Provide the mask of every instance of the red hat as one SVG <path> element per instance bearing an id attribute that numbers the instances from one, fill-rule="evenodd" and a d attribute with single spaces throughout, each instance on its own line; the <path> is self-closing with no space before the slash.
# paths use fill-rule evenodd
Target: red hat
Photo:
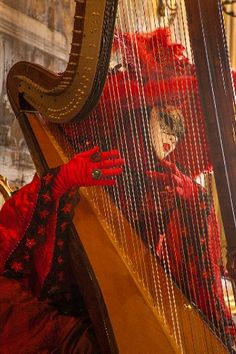
<path id="1" fill-rule="evenodd" d="M 207 144 L 206 142 L 204 122 L 199 101 L 198 87 L 194 67 L 184 54 L 185 49 L 182 45 L 171 42 L 170 33 L 169 28 L 159 28 L 153 32 L 142 34 L 133 34 L 117 32 L 115 36 L 113 50 L 121 55 L 121 65 L 114 67 L 120 69 L 112 71 L 109 75 L 102 94 L 101 99 L 95 111 L 99 120 L 105 109 L 109 122 L 106 134 L 112 134 L 116 128 L 116 120 L 126 116 L 130 111 L 135 111 L 152 108 L 154 106 L 174 106 L 182 111 L 184 119 L 185 131 L 185 135 L 178 144 L 174 152 L 170 154 L 168 158 L 173 162 L 178 164 L 190 175 L 194 177 L 211 169 Z"/>

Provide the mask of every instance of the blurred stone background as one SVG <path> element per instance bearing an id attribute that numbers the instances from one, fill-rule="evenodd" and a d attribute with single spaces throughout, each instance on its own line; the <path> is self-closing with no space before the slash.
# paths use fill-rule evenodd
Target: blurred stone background
<path id="1" fill-rule="evenodd" d="M 63 72 L 67 62 L 70 49 L 74 12 L 74 1 L 68 0 L 0 0 L 0 174 L 8 178 L 10 184 L 13 188 L 21 186 L 30 181 L 35 171 L 27 146 L 20 129 L 17 121 L 13 113 L 6 94 L 6 81 L 7 73 L 14 63 L 22 60 L 37 63 L 55 72 Z"/>

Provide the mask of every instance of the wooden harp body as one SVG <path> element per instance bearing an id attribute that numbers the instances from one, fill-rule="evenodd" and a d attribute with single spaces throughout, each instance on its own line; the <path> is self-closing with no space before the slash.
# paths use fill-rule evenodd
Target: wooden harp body
<path id="1" fill-rule="evenodd" d="M 54 167 L 66 161 L 77 152 L 96 145 L 106 148 L 119 148 L 126 157 L 127 166 L 119 186 L 113 190 L 98 188 L 81 189 L 81 200 L 76 209 L 71 241 L 71 257 L 100 345 L 102 352 L 139 353 L 193 353 L 226 353 L 228 344 L 225 332 L 220 335 L 221 320 L 217 322 L 211 321 L 185 289 L 184 283 L 178 280 L 170 267 L 171 250 L 168 254 L 168 242 L 165 238 L 173 224 L 167 224 L 168 215 L 161 211 L 163 198 L 153 180 L 147 197 L 146 171 L 152 169 L 155 159 L 152 149 L 151 132 L 145 131 L 141 145 L 138 144 L 140 128 L 147 129 L 145 124 L 137 126 L 135 122 L 140 118 L 140 109 L 143 122 L 150 113 L 147 102 L 147 97 L 159 96 L 157 107 L 179 107 L 173 112 L 178 113 L 183 99 L 186 111 L 191 111 L 190 118 L 194 117 L 199 108 L 199 98 L 194 103 L 193 84 L 199 87 L 204 119 L 201 123 L 208 133 L 205 143 L 211 154 L 207 159 L 211 159 L 217 183 L 225 230 L 230 244 L 234 249 L 234 179 L 235 167 L 234 101 L 230 70 L 226 53 L 220 4 L 214 1 L 208 1 L 200 5 L 198 1 L 176 2 L 177 25 L 170 28 L 177 40 L 185 38 L 184 44 L 190 57 L 193 48 L 194 58 L 189 58 L 178 73 L 179 91 L 187 93 L 188 99 L 178 96 L 178 89 L 169 104 L 167 85 L 172 91 L 170 69 L 166 77 L 165 57 L 162 65 L 156 66 L 157 75 L 147 72 L 145 80 L 158 82 L 156 88 L 150 88 L 143 80 L 142 72 L 145 68 L 139 57 L 138 32 L 151 32 L 154 27 L 145 27 L 144 14 L 149 14 L 148 26 L 163 27 L 163 23 L 153 23 L 153 17 L 157 9 L 152 2 L 144 9 L 136 3 L 127 9 L 123 0 L 118 5 L 118 14 L 116 19 L 116 1 L 95 1 L 76 1 L 75 21 L 70 59 L 65 72 L 60 75 L 54 74 L 34 64 L 21 62 L 15 65 L 8 74 L 8 95 L 25 136 L 39 174 L 49 167 Z M 198 214 L 198 203 L 194 202 L 195 213 L 188 219 L 185 206 L 175 200 L 180 214 L 172 214 L 183 224 L 178 215 L 184 215 L 183 219 L 188 225 Z M 113 78 L 102 91 L 108 67 L 115 23 L 115 33 L 112 58 L 115 64 L 109 74 L 108 80 Z M 201 172 L 201 156 L 188 150 L 183 160 L 190 161 L 197 159 L 195 171 Z M 196 128 L 195 145 L 201 137 L 198 120 L 194 119 L 186 124 L 187 130 Z M 163 47 L 162 41 L 156 43 L 148 42 L 159 57 L 158 64 L 162 63 L 163 52 L 158 52 L 158 46 Z M 201 214 L 198 234 L 203 226 L 208 228 L 208 214 Z M 157 251 L 161 236 L 166 254 L 162 257 Z M 166 217 L 164 226 L 154 226 L 161 213 Z M 136 76 L 139 86 L 129 86 Z M 128 79 L 124 86 L 116 77 Z M 141 102 L 138 114 L 135 97 Z M 131 24 L 131 30 L 126 29 L 125 20 Z M 173 55 L 174 47 L 170 45 L 169 56 Z M 142 168 L 142 163 L 147 161 L 149 167 Z M 127 99 L 122 99 L 122 93 L 125 89 Z M 118 52 L 123 58 L 122 69 Z M 180 81 L 187 76 L 195 79 Z M 128 32 L 133 32 L 132 36 L 123 36 Z M 143 155 L 144 144 L 148 155 Z M 143 219 L 141 225 L 138 219 L 141 214 Z M 132 169 L 137 172 L 134 180 Z M 124 120 L 124 108 L 128 118 Z M 155 212 L 149 213 L 151 205 Z M 172 163 L 179 157 L 174 155 Z M 128 46 L 130 57 L 126 56 Z M 99 104 L 94 108 L 101 94 Z M 163 117 L 167 112 L 161 110 Z M 225 208 L 227 217 L 223 216 Z"/>

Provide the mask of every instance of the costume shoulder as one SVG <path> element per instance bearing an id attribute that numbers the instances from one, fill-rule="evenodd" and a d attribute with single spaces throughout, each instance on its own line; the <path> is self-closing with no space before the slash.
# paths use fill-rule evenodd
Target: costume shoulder
<path id="1" fill-rule="evenodd" d="M 2 272 L 6 259 L 12 251 L 13 252 L 24 235 L 30 223 L 36 206 L 41 183 L 39 178 L 36 174 L 31 182 L 23 187 L 17 192 L 8 200 L 4 204 L 0 212 L 0 272 Z"/>

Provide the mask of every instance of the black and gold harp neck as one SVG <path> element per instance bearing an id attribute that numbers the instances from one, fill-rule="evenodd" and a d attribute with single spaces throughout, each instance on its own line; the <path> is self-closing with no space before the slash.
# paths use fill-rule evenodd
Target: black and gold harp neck
<path id="1" fill-rule="evenodd" d="M 13 107 L 16 106 L 16 110 L 24 108 L 40 111 L 50 121 L 56 123 L 60 123 L 83 118 L 87 116 L 91 110 L 96 104 L 101 93 L 105 80 L 108 68 L 115 20 L 116 16 L 117 0 L 113 1 L 100 0 L 96 1 L 75 0 L 76 4 L 75 10 L 73 34 L 69 59 L 65 72 L 61 74 L 57 74 L 50 72 L 42 67 L 31 63 L 23 62 L 17 63 L 10 71 L 8 77 L 8 88 L 9 98 Z M 23 100 L 27 106 L 22 105 Z"/>

